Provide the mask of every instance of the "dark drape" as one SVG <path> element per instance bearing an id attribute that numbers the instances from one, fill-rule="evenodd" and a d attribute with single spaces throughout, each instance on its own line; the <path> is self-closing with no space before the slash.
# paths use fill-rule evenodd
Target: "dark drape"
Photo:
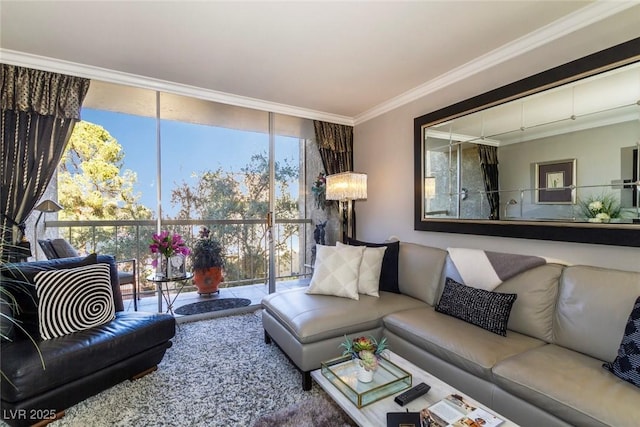
<path id="1" fill-rule="evenodd" d="M 325 170 L 328 175 L 344 172 L 353 171 L 353 127 L 349 126 L 319 121 L 314 121 L 314 125 L 316 141 Z M 356 228 L 356 219 L 355 210 L 353 210 L 353 201 L 348 201 L 351 206 L 347 206 L 343 212 L 344 217 L 341 220 L 345 226 L 348 222 L 346 219 L 346 211 L 350 208 L 352 212 L 351 219 L 351 226 L 354 231 Z M 346 241 L 343 236 L 342 242 Z M 343 233 L 346 228 L 343 226 Z"/>
<path id="2" fill-rule="evenodd" d="M 7 243 L 14 243 L 23 236 L 13 236 L 13 226 L 24 232 L 24 222 L 50 182 L 75 125 L 80 117 L 80 108 L 89 87 L 89 79 L 80 78 L 4 64 L 0 64 L 0 105 L 2 114 L 0 120 L 1 129 L 0 154 L 1 167 L 0 174 L 0 226 L 1 239 L 0 252 Z"/>
<path id="3" fill-rule="evenodd" d="M 478 145 L 478 150 L 482 174 L 484 183 L 484 187 L 487 194 L 487 199 L 491 210 L 489 219 L 500 220 L 500 200 L 498 178 L 498 165 L 497 146 Z"/>
<path id="4" fill-rule="evenodd" d="M 326 173 L 329 175 L 353 170 L 353 127 L 349 126 L 318 121 L 314 121 L 314 125 L 316 141 Z"/>

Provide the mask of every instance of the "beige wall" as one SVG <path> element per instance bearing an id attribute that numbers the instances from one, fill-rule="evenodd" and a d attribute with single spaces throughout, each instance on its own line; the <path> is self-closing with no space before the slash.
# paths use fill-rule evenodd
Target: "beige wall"
<path id="1" fill-rule="evenodd" d="M 497 67 L 474 75 L 441 90 L 355 126 L 354 135 L 354 170 L 368 174 L 368 200 L 355 202 L 357 214 L 357 237 L 364 240 L 381 241 L 393 235 L 405 241 L 445 248 L 449 246 L 479 248 L 496 251 L 541 255 L 559 258 L 571 263 L 595 265 L 636 271 L 640 271 L 640 248 L 621 247 L 493 237 L 417 231 L 413 228 L 414 218 L 413 183 L 414 179 L 413 126 L 414 118 L 535 73 L 630 39 L 637 36 L 637 29 L 629 25 L 620 27 L 613 33 L 605 20 L 599 27 L 584 30 L 603 32 L 598 45 L 582 42 L 580 31 L 569 36 L 575 47 L 571 52 L 555 52 L 552 47 L 539 48 L 524 57 L 506 62 Z"/>

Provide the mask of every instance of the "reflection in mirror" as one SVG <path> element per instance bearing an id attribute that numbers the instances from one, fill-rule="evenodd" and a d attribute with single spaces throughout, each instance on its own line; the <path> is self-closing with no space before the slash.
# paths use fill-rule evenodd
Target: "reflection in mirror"
<path id="1" fill-rule="evenodd" d="M 610 224 L 630 224 L 640 222 L 639 187 L 640 165 L 637 158 L 640 145 L 640 62 L 629 65 L 479 111 L 422 127 L 423 219 L 450 219 L 532 221 L 556 221 L 576 223 L 603 222 Z"/>

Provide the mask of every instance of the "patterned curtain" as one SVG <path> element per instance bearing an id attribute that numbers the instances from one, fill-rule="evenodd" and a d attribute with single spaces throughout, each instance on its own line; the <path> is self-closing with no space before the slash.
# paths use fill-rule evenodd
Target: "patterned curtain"
<path id="1" fill-rule="evenodd" d="M 328 175 L 349 171 L 353 171 L 353 127 L 349 126 L 318 121 L 314 121 L 315 134 L 317 143 L 325 170 Z"/>
<path id="2" fill-rule="evenodd" d="M 5 245 L 19 241 L 24 234 L 24 222 L 50 182 L 75 125 L 80 118 L 80 108 L 88 90 L 90 80 L 4 64 L 0 64 L 0 100 L 1 114 L 0 159 L 1 163 L 0 178 L 0 257 L 6 258 L 1 250 Z M 20 230 L 20 235 L 14 238 L 13 233 L 14 226 Z"/>
<path id="3" fill-rule="evenodd" d="M 491 211 L 489 219 L 500 220 L 500 200 L 498 178 L 498 165 L 497 146 L 477 145 L 482 173 L 484 182 L 484 186 Z"/>
<path id="4" fill-rule="evenodd" d="M 353 171 L 353 127 L 349 126 L 318 121 L 314 121 L 314 125 L 316 140 L 325 171 L 329 175 L 344 172 Z M 351 218 L 351 226 L 354 231 L 356 228 L 356 216 L 353 207 L 353 201 L 349 201 L 349 205 L 343 212 L 343 236 L 342 241 L 346 243 L 345 235 L 346 225 L 348 221 L 346 217 L 346 212 L 350 209 L 352 213 Z"/>

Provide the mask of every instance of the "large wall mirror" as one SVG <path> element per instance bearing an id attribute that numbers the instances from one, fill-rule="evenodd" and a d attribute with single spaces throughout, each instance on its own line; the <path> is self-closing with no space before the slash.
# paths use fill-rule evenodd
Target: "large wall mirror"
<path id="1" fill-rule="evenodd" d="M 639 38 L 415 119 L 415 228 L 419 230 L 477 234 L 640 247 L 640 38 Z"/>

